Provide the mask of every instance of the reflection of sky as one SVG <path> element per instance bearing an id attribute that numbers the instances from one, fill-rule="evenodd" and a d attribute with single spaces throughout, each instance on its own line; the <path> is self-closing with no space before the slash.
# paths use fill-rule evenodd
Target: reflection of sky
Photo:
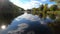
<path id="1" fill-rule="evenodd" d="M 55 2 L 51 2 L 48 0 L 9 0 L 12 2 L 16 5 L 25 9 L 30 9 L 34 7 L 39 7 L 39 5 L 47 3 L 50 5 L 55 4 Z"/>
<path id="2" fill-rule="evenodd" d="M 36 28 L 34 29 L 38 28 L 41 30 L 40 32 L 44 30 L 45 28 L 46 27 L 48 26 L 44 25 L 48 23 L 53 21 L 50 19 L 49 18 L 47 15 L 48 18 L 44 19 L 40 19 L 38 16 L 30 14 L 24 13 L 23 15 L 19 16 L 13 20 L 11 24 L 4 30 L 2 31 L 1 29 L 0 34 L 7 34 L 7 32 L 18 29 L 18 25 L 21 29 L 25 30 L 25 28 L 26 27 L 29 27 L 27 28 L 26 28 L 27 30 L 26 31 L 30 30 L 29 29 L 30 27 L 31 29 Z M 41 25 L 42 23 L 43 25 Z M 43 29 L 40 29 L 41 28 Z M 35 31 L 36 30 L 34 30 L 34 31 Z"/>

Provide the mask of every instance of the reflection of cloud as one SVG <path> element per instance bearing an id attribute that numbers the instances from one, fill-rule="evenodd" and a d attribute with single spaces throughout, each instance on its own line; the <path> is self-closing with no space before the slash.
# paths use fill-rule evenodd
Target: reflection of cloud
<path id="1" fill-rule="evenodd" d="M 31 31 L 27 32 L 27 34 L 35 34 L 35 32 L 34 31 Z"/>
<path id="2" fill-rule="evenodd" d="M 28 24 L 24 23 L 17 25 L 21 28 L 20 29 L 28 28 Z"/>
<path id="3" fill-rule="evenodd" d="M 29 28 L 30 26 L 34 26 L 35 27 L 34 22 L 35 24 L 37 23 L 40 24 L 39 20 L 40 21 L 39 19 L 38 16 L 32 15 L 32 14 L 27 14 L 27 13 L 23 14 L 24 15 L 18 16 L 17 18 L 15 18 L 9 26 L 7 28 L 7 29 L 2 32 L 2 34 L 7 34 L 9 31 L 12 31 L 18 29 L 19 31 L 22 31 L 22 32 L 26 30 L 21 30 L 21 29 Z M 17 19 L 16 21 L 15 19 Z M 35 23 L 36 20 L 36 23 Z M 25 18 L 23 19 L 23 18 Z M 34 20 L 32 21 L 32 20 Z M 22 19 L 22 20 L 21 19 Z M 19 21 L 18 21 L 19 20 Z"/>
<path id="4" fill-rule="evenodd" d="M 19 21 L 20 21 L 21 18 L 25 18 L 25 19 L 33 21 L 37 21 L 41 19 L 37 16 L 30 14 L 25 13 L 22 15 L 17 17 L 16 20 Z"/>
<path id="5" fill-rule="evenodd" d="M 18 32 L 22 31 L 22 32 L 26 31 L 25 28 L 27 29 L 31 29 L 30 28 L 32 29 L 35 28 L 36 30 L 36 28 L 41 30 L 40 33 L 43 29 L 46 30 L 44 24 L 46 24 L 52 21 L 50 19 L 46 19 L 44 20 L 43 18 L 42 22 L 43 20 L 43 24 L 41 21 L 41 18 L 39 21 L 39 17 L 36 15 L 28 14 L 26 13 L 24 14 L 20 16 L 19 16 L 13 20 L 11 24 L 7 27 L 7 29 L 2 32 L 2 34 L 6 34 L 10 31 L 17 32 L 16 31 L 16 29 L 19 29 L 17 31 L 20 31 Z M 22 28 L 24 30 L 21 30 Z M 41 28 L 42 26 L 42 29 L 39 28 Z M 43 25 L 41 25 L 42 23 Z M 31 33 L 30 31 L 29 33 Z M 23 19 L 24 18 L 26 19 Z M 31 18 L 32 18 L 32 19 L 31 20 Z M 16 19 L 17 19 L 17 20 L 16 21 Z M 21 21 L 21 19 L 22 19 L 22 20 Z M 28 19 L 28 20 L 27 21 L 27 19 Z M 18 20 L 19 20 L 19 21 L 18 22 Z M 32 22 L 32 20 L 33 20 L 33 21 Z M 39 26 L 40 26 L 41 27 L 39 27 Z M 13 31 L 13 30 L 14 30 L 15 31 Z M 32 32 L 33 32 L 33 31 L 32 30 Z"/>

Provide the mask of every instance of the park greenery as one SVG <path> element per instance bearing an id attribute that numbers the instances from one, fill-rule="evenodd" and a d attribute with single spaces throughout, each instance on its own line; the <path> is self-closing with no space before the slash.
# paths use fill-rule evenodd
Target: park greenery
<path id="1" fill-rule="evenodd" d="M 44 4 L 40 5 L 41 6 L 37 8 L 33 8 L 32 10 L 32 14 L 40 15 L 40 13 L 42 13 L 44 18 L 48 15 L 53 19 L 55 19 L 57 15 L 59 15 L 60 10 L 59 9 L 57 5 L 53 5 L 49 7 L 48 8 L 48 4 L 42 5 Z"/>
<path id="2" fill-rule="evenodd" d="M 60 33 L 60 32 L 57 32 L 60 30 L 59 26 L 60 26 L 60 9 L 57 5 L 53 5 L 49 7 L 48 8 L 48 4 L 42 5 L 44 4 L 40 5 L 40 7 L 36 8 L 28 9 L 28 11 L 33 11 L 31 13 L 35 15 L 37 15 L 41 18 L 46 18 L 47 14 L 51 19 L 55 20 L 55 22 L 51 23 L 48 24 L 49 28 L 50 26 L 53 32 L 53 34 L 57 34 Z M 23 11 L 26 11 L 24 9 L 15 5 L 10 2 L 9 2 L 3 6 L 2 5 L 2 9 L 0 6 L 0 23 L 1 21 L 0 25 L 4 23 L 6 24 L 10 24 L 13 19 L 18 16 L 24 13 Z M 57 15 L 59 18 L 57 20 L 56 17 Z"/>

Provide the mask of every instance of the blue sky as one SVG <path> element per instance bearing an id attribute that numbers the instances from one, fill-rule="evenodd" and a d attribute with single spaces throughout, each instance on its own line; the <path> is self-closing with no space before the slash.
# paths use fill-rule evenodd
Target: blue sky
<path id="1" fill-rule="evenodd" d="M 12 3 L 16 5 L 25 9 L 25 10 L 30 9 L 35 7 L 35 8 L 39 7 L 39 5 L 43 4 L 48 3 L 48 6 L 50 6 L 56 3 L 54 2 L 50 2 L 50 0 L 10 0 Z"/>

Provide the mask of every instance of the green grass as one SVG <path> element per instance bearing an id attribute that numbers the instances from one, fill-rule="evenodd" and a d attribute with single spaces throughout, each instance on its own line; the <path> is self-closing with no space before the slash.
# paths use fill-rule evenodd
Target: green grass
<path id="1" fill-rule="evenodd" d="M 58 15 L 60 15 L 60 11 L 56 11 Z"/>

